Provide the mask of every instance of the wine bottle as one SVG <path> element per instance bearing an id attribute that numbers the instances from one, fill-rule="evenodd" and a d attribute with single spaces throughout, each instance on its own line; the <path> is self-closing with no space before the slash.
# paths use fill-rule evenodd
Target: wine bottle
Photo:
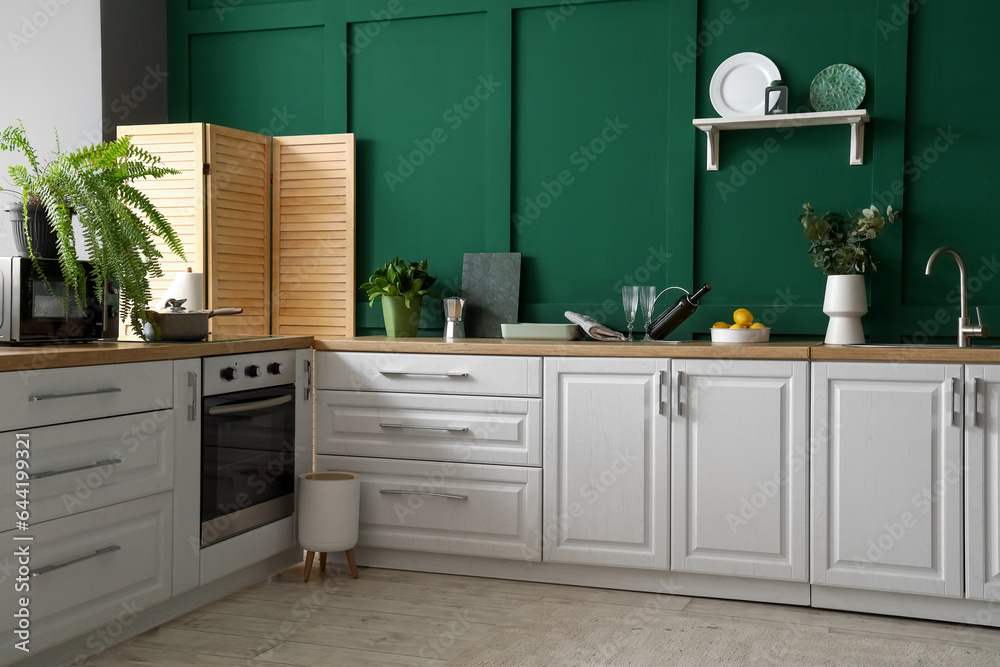
<path id="1" fill-rule="evenodd" d="M 655 319 L 650 329 L 650 337 L 656 340 L 662 340 L 695 312 L 701 299 L 712 287 L 706 283 L 693 294 L 686 294 L 677 299 L 672 306 Z"/>

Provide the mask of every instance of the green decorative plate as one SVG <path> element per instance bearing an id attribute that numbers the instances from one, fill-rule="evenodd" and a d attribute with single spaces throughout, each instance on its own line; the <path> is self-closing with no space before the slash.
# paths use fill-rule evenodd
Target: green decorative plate
<path id="1" fill-rule="evenodd" d="M 810 86 L 810 102 L 814 110 L 818 112 L 830 111 L 853 110 L 859 107 L 866 94 L 866 80 L 858 69 L 846 64 L 835 64 L 826 68 L 816 75 Z"/>

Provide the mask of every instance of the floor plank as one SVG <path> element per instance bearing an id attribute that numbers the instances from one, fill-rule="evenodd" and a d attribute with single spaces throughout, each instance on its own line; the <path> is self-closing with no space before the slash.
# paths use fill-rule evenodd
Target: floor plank
<path id="1" fill-rule="evenodd" d="M 88 667 L 228 667 L 258 664 L 262 667 L 443 667 L 449 659 L 487 634 L 496 624 L 516 613 L 521 606 L 542 600 L 567 605 L 583 601 L 621 615 L 623 607 L 633 609 L 637 624 L 652 614 L 748 619 L 766 625 L 782 625 L 807 641 L 812 633 L 846 633 L 1000 651 L 1000 629 L 781 605 L 612 590 L 394 570 L 363 569 L 359 581 L 332 567 L 303 583 L 301 565 L 199 609 L 89 659 Z M 510 665 L 530 663 L 530 656 L 511 656 Z"/>

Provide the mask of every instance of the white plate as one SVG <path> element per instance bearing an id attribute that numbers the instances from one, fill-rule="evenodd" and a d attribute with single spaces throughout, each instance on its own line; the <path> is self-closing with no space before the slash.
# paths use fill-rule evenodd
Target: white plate
<path id="1" fill-rule="evenodd" d="M 744 52 L 729 57 L 719 66 L 713 75 L 710 85 L 710 96 L 714 109 L 723 117 L 755 116 L 764 114 L 764 98 L 765 90 L 773 81 L 781 78 L 778 68 L 768 57 L 753 52 Z"/>

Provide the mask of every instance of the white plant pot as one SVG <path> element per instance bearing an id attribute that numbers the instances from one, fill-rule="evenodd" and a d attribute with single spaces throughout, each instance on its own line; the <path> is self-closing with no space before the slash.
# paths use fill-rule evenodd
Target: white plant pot
<path id="1" fill-rule="evenodd" d="M 298 501 L 298 535 L 301 548 L 307 551 L 320 553 L 346 551 L 355 547 L 358 541 L 361 480 L 358 475 L 350 472 L 315 472 L 301 474 Z"/>
<path id="2" fill-rule="evenodd" d="M 828 345 L 841 345 L 864 344 L 866 340 L 860 318 L 868 312 L 864 275 L 832 275 L 827 277 L 827 283 L 823 311 L 830 319 L 824 343 Z"/>

